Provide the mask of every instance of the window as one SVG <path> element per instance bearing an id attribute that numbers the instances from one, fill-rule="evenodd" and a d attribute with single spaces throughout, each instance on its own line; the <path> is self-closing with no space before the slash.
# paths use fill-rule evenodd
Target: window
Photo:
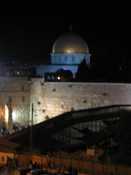
<path id="1" fill-rule="evenodd" d="M 72 55 L 72 64 L 76 64 L 74 63 L 75 61 L 75 57 L 76 56 Z"/>
<path id="2" fill-rule="evenodd" d="M 68 58 L 66 55 L 64 58 L 64 63 L 66 63 Z"/>

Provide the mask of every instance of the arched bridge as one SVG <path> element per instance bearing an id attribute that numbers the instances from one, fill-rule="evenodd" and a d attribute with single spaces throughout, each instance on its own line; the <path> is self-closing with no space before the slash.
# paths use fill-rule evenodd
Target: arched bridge
<path id="1" fill-rule="evenodd" d="M 28 150 L 33 149 L 42 152 L 65 150 L 69 150 L 84 149 L 88 146 L 96 146 L 103 147 L 111 144 L 111 140 L 117 144 L 117 138 L 119 133 L 119 129 L 121 118 L 126 116 L 130 116 L 131 112 L 131 105 L 115 105 L 111 106 L 107 106 L 89 109 L 85 110 L 73 111 L 65 113 L 41 123 L 23 130 L 17 133 L 11 135 L 6 138 L 12 142 L 18 143 L 19 145 L 18 150 Z"/>

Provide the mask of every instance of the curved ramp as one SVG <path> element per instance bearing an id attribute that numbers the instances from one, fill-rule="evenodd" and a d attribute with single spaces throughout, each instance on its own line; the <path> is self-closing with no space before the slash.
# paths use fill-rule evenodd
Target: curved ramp
<path id="1" fill-rule="evenodd" d="M 122 116 L 131 113 L 131 105 L 112 105 L 114 106 L 109 106 L 90 109 L 85 110 L 75 111 L 68 112 L 47 121 L 41 123 L 29 128 L 25 129 L 22 131 L 14 134 L 7 137 L 7 139 L 20 145 L 20 149 L 24 149 L 29 150 L 30 148 L 33 149 L 37 149 L 43 151 L 49 151 L 69 148 L 70 147 L 74 148 L 75 147 L 81 147 L 89 144 L 92 145 L 97 143 L 108 136 L 109 137 L 111 136 L 114 131 L 115 133 L 115 128 L 117 125 L 117 123 Z M 90 129 L 89 124 L 91 124 L 97 122 L 101 125 L 102 125 L 99 129 L 99 131 L 94 131 Z M 115 125 L 114 123 L 115 120 Z"/>

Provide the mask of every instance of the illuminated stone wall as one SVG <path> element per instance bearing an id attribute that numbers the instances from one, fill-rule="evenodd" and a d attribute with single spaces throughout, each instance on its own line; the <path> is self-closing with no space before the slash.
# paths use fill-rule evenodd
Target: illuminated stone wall
<path id="1" fill-rule="evenodd" d="M 21 124 L 25 126 L 31 123 L 33 117 L 33 124 L 38 123 L 50 118 L 54 117 L 65 112 L 74 110 L 87 109 L 102 106 L 118 104 L 131 104 L 131 84 L 99 83 L 94 83 L 60 82 L 46 82 L 41 78 L 36 78 L 29 81 L 25 78 L 18 78 L 0 77 L 0 121 L 4 121 L 5 110 L 5 106 L 8 102 L 11 97 L 12 102 L 13 116 L 13 121 Z"/>
<path id="2" fill-rule="evenodd" d="M 7 105 L 10 98 L 11 100 L 12 110 L 13 110 L 12 114 L 13 122 L 18 123 L 24 124 L 24 125 L 29 123 L 29 119 L 30 105 L 30 80 L 29 82 L 26 78 L 22 78 L 4 77 L 0 77 L 0 116 L 1 114 L 0 118 L 1 120 L 5 120 L 5 116 L 1 116 L 5 114 L 5 105 Z"/>
<path id="3" fill-rule="evenodd" d="M 33 104 L 33 107 L 34 111 L 32 117 L 33 115 L 33 122 L 36 123 L 40 122 L 47 119 L 48 118 L 54 117 L 62 113 L 73 110 L 85 109 L 102 106 L 120 104 L 131 104 L 131 84 L 99 83 L 75 83 L 65 82 L 46 82 L 45 83 L 43 79 L 32 79 L 31 94 L 31 104 Z"/>

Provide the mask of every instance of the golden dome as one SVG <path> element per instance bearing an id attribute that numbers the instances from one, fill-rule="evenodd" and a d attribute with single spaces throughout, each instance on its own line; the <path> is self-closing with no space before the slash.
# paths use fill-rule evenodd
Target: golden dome
<path id="1" fill-rule="evenodd" d="M 86 43 L 79 35 L 71 33 L 66 33 L 68 34 L 65 34 L 59 37 L 55 42 L 53 46 L 52 52 L 55 53 L 69 53 L 67 54 L 74 53 L 89 53 L 89 51 L 88 47 Z"/>

